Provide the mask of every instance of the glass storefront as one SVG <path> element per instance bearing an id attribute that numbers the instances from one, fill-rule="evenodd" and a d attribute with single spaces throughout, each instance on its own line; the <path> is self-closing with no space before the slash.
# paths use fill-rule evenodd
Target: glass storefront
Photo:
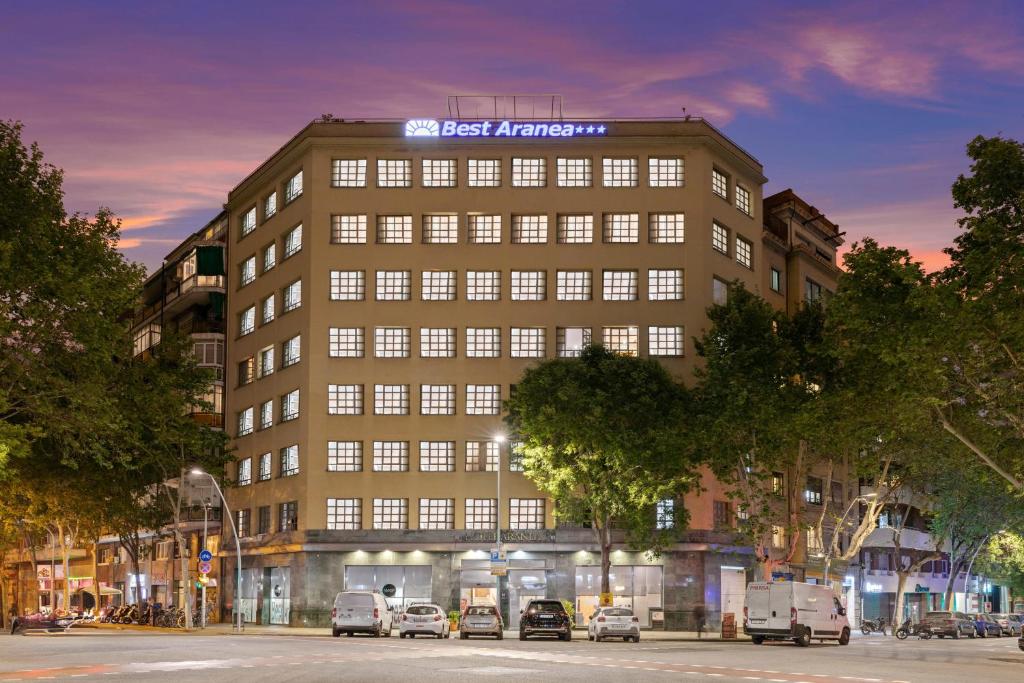
<path id="1" fill-rule="evenodd" d="M 515 629 L 519 628 L 520 610 L 524 609 L 531 599 L 542 598 L 546 597 L 547 579 L 543 560 L 531 561 L 536 563 L 536 568 L 528 569 L 509 569 L 508 574 L 509 608 L 509 614 L 507 618 L 508 628 Z M 525 564 L 530 561 L 518 561 L 517 564 Z"/>
<path id="2" fill-rule="evenodd" d="M 498 606 L 497 577 L 490 575 L 490 560 L 473 560 L 465 559 L 461 561 L 460 584 L 460 611 L 464 611 L 468 606 L 481 604 Z"/>
<path id="3" fill-rule="evenodd" d="M 289 623 L 290 609 L 290 568 L 282 567 L 274 567 L 265 570 L 265 574 L 269 579 L 268 585 L 269 617 L 269 624 L 287 625 Z"/>
<path id="4" fill-rule="evenodd" d="M 390 565 L 346 565 L 345 570 L 345 590 L 382 592 L 383 587 L 389 584 L 395 588 L 394 596 L 385 598 L 395 613 L 401 612 L 411 604 L 432 602 L 432 567 L 428 565 L 410 565 L 406 566 Z"/>
<path id="5" fill-rule="evenodd" d="M 612 565 L 609 575 L 610 586 L 615 606 L 631 608 L 639 619 L 640 627 L 651 627 L 651 612 L 660 610 L 663 605 L 663 568 L 659 566 L 637 565 Z M 576 599 L 576 622 L 578 626 L 586 626 L 599 604 L 601 581 L 601 566 L 577 566 L 575 575 Z"/>
<path id="6" fill-rule="evenodd" d="M 243 616 L 243 621 L 249 623 L 256 623 L 257 617 L 258 597 L 262 589 L 261 574 L 261 570 L 257 568 L 242 569 L 239 597 L 239 608 Z"/>

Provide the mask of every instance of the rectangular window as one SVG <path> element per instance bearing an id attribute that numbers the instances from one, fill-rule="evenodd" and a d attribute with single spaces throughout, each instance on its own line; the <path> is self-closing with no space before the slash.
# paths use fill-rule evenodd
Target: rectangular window
<path id="1" fill-rule="evenodd" d="M 252 207 L 240 216 L 240 232 L 242 237 L 246 236 L 254 230 L 256 226 L 256 208 Z"/>
<path id="2" fill-rule="evenodd" d="M 376 244 L 412 244 L 412 215 L 377 215 Z"/>
<path id="3" fill-rule="evenodd" d="M 259 476 L 258 474 L 259 481 L 266 481 L 271 479 L 272 473 L 272 454 L 268 452 L 260 455 L 259 462 Z"/>
<path id="4" fill-rule="evenodd" d="M 724 281 L 717 277 L 713 277 L 712 286 L 713 284 L 712 295 L 713 303 L 717 305 L 726 305 L 728 300 L 728 284 Z"/>
<path id="5" fill-rule="evenodd" d="M 525 271 L 513 270 L 511 274 L 512 291 L 511 296 L 512 301 L 540 301 L 546 299 L 546 271 Z"/>
<path id="6" fill-rule="evenodd" d="M 822 504 L 823 483 L 821 479 L 816 477 L 808 477 L 805 492 L 805 499 L 807 503 L 818 505 Z"/>
<path id="7" fill-rule="evenodd" d="M 377 327 L 374 331 L 374 356 L 378 358 L 406 358 L 410 357 L 411 337 L 410 327 Z"/>
<path id="8" fill-rule="evenodd" d="M 244 336 L 252 333 L 255 329 L 256 307 L 253 305 L 242 312 L 239 316 L 239 336 Z"/>
<path id="9" fill-rule="evenodd" d="M 452 301 L 456 299 L 457 277 L 457 271 L 438 271 L 426 270 L 421 273 L 421 301 Z"/>
<path id="10" fill-rule="evenodd" d="M 749 241 L 737 235 L 735 242 L 736 261 L 741 265 L 752 270 L 752 258 L 753 244 Z"/>
<path id="11" fill-rule="evenodd" d="M 330 299 L 337 301 L 357 301 L 365 299 L 365 271 L 343 271 L 331 270 L 330 275 Z"/>
<path id="12" fill-rule="evenodd" d="M 363 385 L 359 384 L 340 385 L 328 384 L 328 414 L 335 415 L 363 415 Z"/>
<path id="13" fill-rule="evenodd" d="M 437 499 L 419 498 L 419 529 L 426 530 L 454 529 L 454 499 Z"/>
<path id="14" fill-rule="evenodd" d="M 471 270 L 466 272 L 466 299 L 470 301 L 495 301 L 500 299 L 500 293 L 501 271 L 475 271 Z"/>
<path id="15" fill-rule="evenodd" d="M 512 242 L 516 244 L 536 244 L 547 243 L 548 219 L 547 215 L 523 215 L 513 214 L 512 219 Z"/>
<path id="16" fill-rule="evenodd" d="M 298 445 L 291 445 L 281 449 L 280 454 L 280 477 L 285 477 L 299 474 L 299 450 Z"/>
<path id="17" fill-rule="evenodd" d="M 423 187 L 455 187 L 457 184 L 457 159 L 422 159 L 422 183 Z"/>
<path id="18" fill-rule="evenodd" d="M 405 472 L 409 471 L 408 441 L 374 441 L 373 448 L 373 472 Z"/>
<path id="19" fill-rule="evenodd" d="M 557 185 L 560 187 L 588 187 L 592 186 L 592 159 L 588 158 L 557 158 Z"/>
<path id="20" fill-rule="evenodd" d="M 478 328 L 468 327 L 466 331 L 466 356 L 472 358 L 494 358 L 500 356 L 500 328 Z"/>
<path id="21" fill-rule="evenodd" d="M 282 396 L 280 405 L 281 411 L 281 423 L 298 418 L 299 414 L 299 388 L 287 393 Z"/>
<path id="22" fill-rule="evenodd" d="M 338 244 L 365 244 L 367 239 L 367 217 L 364 213 L 359 215 L 331 215 L 331 243 Z"/>
<path id="23" fill-rule="evenodd" d="M 244 436 L 252 433 L 253 429 L 253 416 L 254 410 L 252 406 L 250 406 L 239 412 L 237 416 L 237 436 Z"/>
<path id="24" fill-rule="evenodd" d="M 409 415 L 409 385 L 400 384 L 396 385 L 386 384 L 375 384 L 374 389 L 374 415 Z"/>
<path id="25" fill-rule="evenodd" d="M 556 298 L 560 301 L 588 301 L 592 299 L 592 271 L 556 271 Z"/>
<path id="26" fill-rule="evenodd" d="M 510 503 L 509 528 L 515 530 L 543 529 L 545 525 L 545 499 L 529 499 L 511 498 Z"/>
<path id="27" fill-rule="evenodd" d="M 260 417 L 259 430 L 267 429 L 273 426 L 274 415 L 273 404 L 273 400 L 271 399 L 262 403 L 260 407 Z"/>
<path id="28" fill-rule="evenodd" d="M 805 281 L 805 299 L 809 302 L 813 302 L 822 298 L 822 286 L 818 283 L 808 278 Z"/>
<path id="29" fill-rule="evenodd" d="M 456 328 L 420 328 L 420 356 L 424 358 L 451 358 L 456 356 Z"/>
<path id="30" fill-rule="evenodd" d="M 297 363 L 301 360 L 301 336 L 297 335 L 284 342 L 282 346 L 283 350 L 282 357 L 282 367 L 288 367 Z"/>
<path id="31" fill-rule="evenodd" d="M 408 529 L 408 499 L 394 498 L 373 498 L 373 528 L 381 530 L 394 529 Z"/>
<path id="32" fill-rule="evenodd" d="M 258 357 L 257 372 L 259 377 L 264 377 L 273 373 L 275 369 L 274 354 L 275 346 L 269 346 L 260 350 Z"/>
<path id="33" fill-rule="evenodd" d="M 404 188 L 412 186 L 412 179 L 411 160 L 407 159 L 377 159 L 377 186 L 381 188 Z"/>
<path id="34" fill-rule="evenodd" d="M 816 527 L 812 526 L 806 529 L 806 538 L 807 550 L 809 554 L 816 555 L 822 554 L 824 551 L 823 540 L 820 532 Z"/>
<path id="35" fill-rule="evenodd" d="M 411 299 L 411 272 L 406 270 L 398 271 L 376 271 L 376 284 L 375 293 L 377 301 L 406 301 Z"/>
<path id="36" fill-rule="evenodd" d="M 277 213 L 277 193 L 273 192 L 264 199 L 264 220 L 267 220 L 272 217 Z"/>
<path id="37" fill-rule="evenodd" d="M 518 358 L 544 358 L 546 351 L 545 327 L 531 327 L 527 328 L 511 327 L 511 357 Z"/>
<path id="38" fill-rule="evenodd" d="M 636 158 L 603 158 L 603 183 L 604 187 L 636 187 L 638 184 L 638 162 Z"/>
<path id="39" fill-rule="evenodd" d="M 279 504 L 279 513 L 278 530 L 282 532 L 297 530 L 298 501 L 291 501 Z"/>
<path id="40" fill-rule="evenodd" d="M 782 275 L 781 271 L 773 267 L 770 270 L 770 286 L 771 290 L 781 294 L 782 288 Z"/>
<path id="41" fill-rule="evenodd" d="M 605 270 L 603 274 L 603 300 L 608 301 L 635 301 L 638 297 L 638 273 L 634 270 Z"/>
<path id="42" fill-rule="evenodd" d="M 684 335 L 682 326 L 650 326 L 648 330 L 649 356 L 674 357 L 684 356 Z"/>
<path id="43" fill-rule="evenodd" d="M 420 384 L 420 415 L 455 415 L 455 385 L 447 384 Z"/>
<path id="44" fill-rule="evenodd" d="M 785 483 L 784 474 L 777 472 L 772 473 L 771 489 L 773 494 L 777 496 L 781 496 L 785 495 Z"/>
<path id="45" fill-rule="evenodd" d="M 683 159 L 678 157 L 649 157 L 649 187 L 682 187 L 684 179 Z"/>
<path id="46" fill-rule="evenodd" d="M 287 233 L 284 240 L 284 244 L 283 259 L 287 259 L 300 251 L 302 247 L 302 226 L 300 223 Z"/>
<path id="47" fill-rule="evenodd" d="M 593 214 L 561 214 L 557 216 L 558 224 L 558 231 L 557 238 L 559 243 L 566 244 L 593 243 Z"/>
<path id="48" fill-rule="evenodd" d="M 603 239 L 605 243 L 639 243 L 639 213 L 609 213 L 603 215 Z"/>
<path id="49" fill-rule="evenodd" d="M 610 351 L 624 355 L 637 356 L 639 344 L 638 339 L 638 326 L 610 326 L 603 328 L 603 345 Z"/>
<path id="50" fill-rule="evenodd" d="M 713 501 L 713 524 L 715 529 L 728 529 L 732 527 L 732 520 L 731 507 L 728 501 Z"/>
<path id="51" fill-rule="evenodd" d="M 276 294 L 272 294 L 263 299 L 261 304 L 262 314 L 262 324 L 267 324 L 275 319 L 276 305 Z"/>
<path id="52" fill-rule="evenodd" d="M 683 271 L 679 269 L 648 269 L 648 297 L 650 301 L 683 300 Z"/>
<path id="53" fill-rule="evenodd" d="M 328 453 L 327 470 L 337 472 L 362 472 L 363 455 L 362 453 L 363 445 L 362 441 L 328 441 Z"/>
<path id="54" fill-rule="evenodd" d="M 258 534 L 262 535 L 265 534 L 270 533 L 271 529 L 270 525 L 271 523 L 271 510 L 270 506 L 262 506 L 258 508 Z"/>
<path id="55" fill-rule="evenodd" d="M 239 538 L 245 538 L 251 536 L 251 521 L 250 523 L 251 510 L 247 508 L 245 509 L 240 509 L 236 511 L 236 527 Z"/>
<path id="56" fill-rule="evenodd" d="M 465 472 L 493 472 L 498 470 L 500 459 L 500 447 L 498 443 L 491 441 L 466 441 L 466 453 Z"/>
<path id="57" fill-rule="evenodd" d="M 728 188 L 729 180 L 727 175 L 717 169 L 712 169 L 712 189 L 714 194 L 724 199 L 728 200 Z"/>
<path id="58" fill-rule="evenodd" d="M 501 215 L 494 215 L 468 214 L 468 241 L 472 244 L 492 244 L 501 242 Z"/>
<path id="59" fill-rule="evenodd" d="M 742 186 L 737 185 L 735 191 L 737 208 L 748 215 L 752 215 L 751 204 L 751 199 L 750 192 Z"/>
<path id="60" fill-rule="evenodd" d="M 362 528 L 361 515 L 361 498 L 327 498 L 327 530 L 358 530 Z"/>
<path id="61" fill-rule="evenodd" d="M 656 507 L 656 529 L 663 530 L 674 528 L 675 524 L 675 517 L 674 500 L 670 499 L 666 499 L 657 502 Z"/>
<path id="62" fill-rule="evenodd" d="M 301 169 L 286 182 L 285 191 L 285 204 L 290 203 L 303 194 L 303 173 Z"/>
<path id="63" fill-rule="evenodd" d="M 591 328 L 587 327 L 559 327 L 557 330 L 557 345 L 556 350 L 557 356 L 561 358 L 574 357 L 579 357 L 583 349 L 587 346 L 591 344 Z"/>
<path id="64" fill-rule="evenodd" d="M 680 244 L 684 242 L 684 213 L 650 213 L 649 218 L 649 243 L 668 244 Z"/>
<path id="65" fill-rule="evenodd" d="M 543 158 L 530 158 L 512 157 L 512 187 L 546 187 L 546 160 Z"/>
<path id="66" fill-rule="evenodd" d="M 329 357 L 363 358 L 365 353 L 364 328 L 337 328 L 331 327 L 329 331 Z"/>
<path id="67" fill-rule="evenodd" d="M 712 229 L 712 245 L 713 249 L 723 254 L 728 255 L 729 251 L 729 233 L 728 229 L 716 222 L 713 222 Z"/>
<path id="68" fill-rule="evenodd" d="M 455 472 L 455 441 L 419 441 L 419 471 L 424 472 Z"/>
<path id="69" fill-rule="evenodd" d="M 246 458 L 238 462 L 237 473 L 237 486 L 243 486 L 250 485 L 252 482 L 252 458 Z"/>
<path id="70" fill-rule="evenodd" d="M 238 363 L 238 386 L 244 386 L 255 380 L 255 359 L 253 356 L 249 356 Z"/>
<path id="71" fill-rule="evenodd" d="M 423 214 L 422 240 L 423 244 L 458 244 L 458 214 Z"/>
<path id="72" fill-rule="evenodd" d="M 468 530 L 488 530 L 496 528 L 497 518 L 497 499 L 490 499 L 468 498 L 465 501 L 465 528 Z"/>
<path id="73" fill-rule="evenodd" d="M 465 415 L 498 415 L 500 411 L 501 394 L 499 385 L 488 385 L 466 384 L 466 392 Z"/>
<path id="74" fill-rule="evenodd" d="M 263 252 L 263 271 L 264 273 L 273 269 L 276 265 L 276 242 L 268 245 Z"/>
<path id="75" fill-rule="evenodd" d="M 287 312 L 295 309 L 301 306 L 301 280 L 297 280 L 286 287 L 283 291 L 283 299 L 282 313 Z"/>
<path id="76" fill-rule="evenodd" d="M 256 256 L 251 256 L 243 261 L 240 265 L 239 269 L 240 287 L 243 287 L 253 282 L 256 277 Z"/>
<path id="77" fill-rule="evenodd" d="M 332 187 L 366 187 L 367 159 L 332 159 Z"/>
<path id="78" fill-rule="evenodd" d="M 498 187 L 501 183 L 501 159 L 468 159 L 468 185 L 471 187 Z"/>
<path id="79" fill-rule="evenodd" d="M 524 464 L 523 460 L 525 454 L 523 450 L 524 446 L 523 442 L 519 441 L 513 441 L 509 443 L 509 472 L 524 472 Z"/>

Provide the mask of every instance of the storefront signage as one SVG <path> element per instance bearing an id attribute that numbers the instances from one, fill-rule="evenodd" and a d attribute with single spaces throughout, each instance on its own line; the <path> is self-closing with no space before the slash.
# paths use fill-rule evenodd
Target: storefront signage
<path id="1" fill-rule="evenodd" d="M 389 583 L 381 587 L 381 592 L 384 597 L 390 598 L 395 596 L 397 590 L 395 585 Z"/>
<path id="2" fill-rule="evenodd" d="M 866 582 L 864 588 L 865 592 L 872 593 L 882 593 L 882 585 L 879 583 Z"/>
<path id="3" fill-rule="evenodd" d="M 551 121 L 523 121 L 501 120 L 465 121 L 449 119 L 411 119 L 405 123 L 405 137 L 491 138 L 548 138 L 602 136 L 606 134 L 607 128 L 603 123 Z"/>
<path id="4" fill-rule="evenodd" d="M 927 586 L 923 586 L 920 584 L 916 584 L 914 592 L 917 593 L 930 593 L 930 588 Z"/>
<path id="5" fill-rule="evenodd" d="M 503 530 L 501 536 L 502 543 L 552 543 L 555 539 L 553 530 Z M 477 544 L 492 543 L 496 540 L 494 531 L 485 531 L 481 530 L 462 533 L 456 536 L 456 543 Z"/>

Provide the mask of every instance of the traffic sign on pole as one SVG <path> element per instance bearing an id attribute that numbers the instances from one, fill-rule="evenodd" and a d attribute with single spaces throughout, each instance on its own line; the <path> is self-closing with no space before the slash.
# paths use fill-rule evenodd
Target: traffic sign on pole
<path id="1" fill-rule="evenodd" d="M 212 559 L 212 554 L 208 549 L 203 549 L 199 554 L 199 559 L 205 563 L 209 563 Z"/>
<path id="2" fill-rule="evenodd" d="M 199 572 L 202 574 L 209 574 L 212 568 L 211 563 L 203 561 L 205 562 L 200 562 L 199 567 Z"/>

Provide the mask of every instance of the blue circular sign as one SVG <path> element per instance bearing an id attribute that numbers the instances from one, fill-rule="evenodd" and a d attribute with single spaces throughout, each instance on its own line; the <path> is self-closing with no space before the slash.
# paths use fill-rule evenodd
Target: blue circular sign
<path id="1" fill-rule="evenodd" d="M 212 559 L 212 554 L 209 550 L 203 549 L 199 554 L 199 559 L 203 562 L 210 562 Z"/>

